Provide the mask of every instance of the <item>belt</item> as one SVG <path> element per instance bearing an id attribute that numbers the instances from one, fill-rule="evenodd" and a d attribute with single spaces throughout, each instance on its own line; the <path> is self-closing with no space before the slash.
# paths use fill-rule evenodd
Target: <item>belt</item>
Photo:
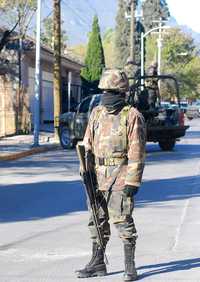
<path id="1" fill-rule="evenodd" d="M 126 163 L 127 165 L 128 161 L 126 157 L 125 157 L 121 158 L 96 158 L 95 161 L 96 165 L 103 166 L 113 166 L 120 165 L 123 161 L 125 165 Z"/>

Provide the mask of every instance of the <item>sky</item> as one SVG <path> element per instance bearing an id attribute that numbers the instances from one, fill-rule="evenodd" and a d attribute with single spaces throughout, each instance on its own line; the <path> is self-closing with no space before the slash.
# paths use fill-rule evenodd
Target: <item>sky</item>
<path id="1" fill-rule="evenodd" d="M 182 25 L 186 25 L 196 32 L 200 33 L 200 0 L 192 0 L 188 1 L 184 0 L 167 0 L 168 6 L 171 14 L 176 20 L 178 24 Z"/>

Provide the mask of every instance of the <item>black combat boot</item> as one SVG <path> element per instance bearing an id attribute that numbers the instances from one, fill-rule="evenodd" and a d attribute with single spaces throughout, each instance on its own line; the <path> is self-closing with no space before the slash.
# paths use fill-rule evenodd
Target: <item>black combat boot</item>
<path id="1" fill-rule="evenodd" d="M 105 276 L 107 273 L 106 264 L 105 266 L 104 259 L 104 253 L 103 251 L 97 243 L 93 243 L 92 253 L 92 257 L 90 261 L 85 267 L 86 268 L 76 271 L 78 279 L 79 278 L 85 278 L 97 276 Z"/>
<path id="2" fill-rule="evenodd" d="M 129 244 L 124 244 L 124 248 L 125 262 L 125 268 L 124 277 L 124 281 L 136 281 L 137 279 L 137 272 L 135 266 L 134 257 L 135 259 L 135 244 L 131 244 L 131 243 Z"/>

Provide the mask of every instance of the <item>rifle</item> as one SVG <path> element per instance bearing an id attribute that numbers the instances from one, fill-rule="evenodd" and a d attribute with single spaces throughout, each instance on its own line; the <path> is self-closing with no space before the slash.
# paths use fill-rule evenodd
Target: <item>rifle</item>
<path id="1" fill-rule="evenodd" d="M 95 227 L 97 232 L 98 241 L 100 246 L 103 251 L 106 264 L 108 264 L 108 260 L 106 255 L 105 252 L 105 248 L 100 228 L 100 223 L 98 215 L 98 207 L 96 199 L 96 187 L 95 174 L 94 169 L 91 168 L 91 163 L 92 161 L 91 156 L 91 152 L 86 153 L 84 144 L 80 142 L 79 142 L 76 147 L 77 152 L 80 162 L 81 170 L 81 174 L 83 181 L 86 193 L 88 197 L 91 209 Z"/>

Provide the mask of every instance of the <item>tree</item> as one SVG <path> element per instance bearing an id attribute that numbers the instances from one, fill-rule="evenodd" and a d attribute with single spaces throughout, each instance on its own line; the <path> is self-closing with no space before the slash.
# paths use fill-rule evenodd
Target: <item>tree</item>
<path id="1" fill-rule="evenodd" d="M 194 99 L 192 98 L 197 98 L 200 94 L 199 90 L 200 82 L 200 59 L 198 50 L 194 43 L 193 38 L 189 35 L 183 32 L 179 29 L 173 29 L 164 37 L 163 60 L 163 71 L 174 75 L 177 77 L 180 83 L 180 96 Z"/>
<path id="2" fill-rule="evenodd" d="M 126 2 L 123 0 L 119 0 L 118 3 L 118 10 L 116 18 L 116 27 L 115 32 L 116 30 L 115 38 L 116 58 L 116 67 L 120 67 L 121 68 L 125 66 L 126 61 L 130 54 L 130 24 L 126 18 L 125 15 L 126 10 L 127 6 Z"/>
<path id="3" fill-rule="evenodd" d="M 101 77 L 102 71 L 105 67 L 105 63 L 104 52 L 101 38 L 100 29 L 97 16 L 94 16 L 92 27 L 92 31 L 89 36 L 89 40 L 87 48 L 86 56 L 85 61 L 85 67 L 82 68 L 81 72 L 81 76 L 83 81 L 83 85 L 87 90 L 89 89 L 93 92 L 98 91 L 98 85 L 100 77 Z"/>
<path id="4" fill-rule="evenodd" d="M 4 25 L 8 27 L 16 25 L 16 29 L 20 36 L 24 38 L 29 28 L 35 12 L 36 10 L 36 0 L 1 0 L 0 3 L 0 12 L 4 18 Z"/>
<path id="5" fill-rule="evenodd" d="M 167 3 L 166 4 L 166 0 L 145 0 L 143 3 L 142 7 L 143 9 L 144 27 L 146 31 L 147 31 L 158 25 L 159 24 L 154 21 L 157 21 L 161 19 L 163 20 L 167 20 L 170 15 Z"/>
<path id="6" fill-rule="evenodd" d="M 164 35 L 163 39 L 162 58 L 161 73 L 165 74 L 169 74 L 175 76 L 178 80 L 180 87 L 180 94 L 181 98 L 189 98 L 193 99 L 198 97 L 200 93 L 200 59 L 198 50 L 191 36 L 185 33 L 179 29 L 171 29 Z M 157 43 L 156 41 L 157 37 L 154 33 L 154 35 L 147 37 L 147 68 L 154 59 L 155 61 L 155 50 L 157 47 Z M 163 99 L 167 99 L 174 94 L 172 90 L 175 87 L 166 82 L 166 86 L 162 82 L 161 93 Z"/>
<path id="7" fill-rule="evenodd" d="M 12 33 L 16 30 L 18 33 L 18 39 L 20 38 L 23 40 L 31 23 L 31 21 L 36 10 L 36 0 L 0 0 L 0 14 L 4 19 L 4 25 L 7 29 L 4 33 L 0 42 L 0 51 L 1 51 L 8 41 L 14 38 L 11 38 Z M 16 35 L 15 38 L 16 40 Z"/>
<path id="8" fill-rule="evenodd" d="M 26 41 L 24 42 L 27 33 L 32 21 L 34 14 L 36 10 L 36 0 L 0 0 L 0 15 L 4 21 L 4 26 L 7 30 L 3 33 L 2 39 L 0 43 L 0 52 L 6 44 L 8 50 L 5 50 L 4 54 L 1 54 L 1 57 L 7 56 L 9 59 L 7 64 L 9 69 L 3 73 L 13 74 L 12 81 L 15 79 L 18 84 L 18 88 L 16 92 L 16 97 L 14 105 L 13 105 L 16 109 L 16 130 L 18 134 L 23 128 L 23 114 L 27 107 L 25 102 L 26 91 L 22 83 L 21 75 L 22 71 L 21 69 L 21 65 L 23 54 L 24 47 L 31 47 L 26 45 Z M 11 55 L 10 48 L 11 49 L 17 50 L 17 57 L 15 52 Z M 11 43 L 8 49 L 9 41 Z"/>
<path id="9" fill-rule="evenodd" d="M 53 46 L 53 17 L 48 17 L 44 19 L 43 24 L 43 30 L 41 34 L 41 41 L 42 43 L 50 48 L 54 47 Z M 66 30 L 63 29 L 63 27 L 64 21 L 61 21 L 61 52 L 65 52 L 64 51 L 67 46 L 67 40 L 68 38 L 66 34 Z"/>
<path id="10" fill-rule="evenodd" d="M 103 36 L 103 44 L 105 56 L 106 65 L 108 68 L 112 68 L 115 67 L 115 57 L 116 59 L 115 52 L 115 48 L 114 44 L 115 38 L 115 32 L 112 28 L 108 28 L 110 29 L 107 29 Z"/>

